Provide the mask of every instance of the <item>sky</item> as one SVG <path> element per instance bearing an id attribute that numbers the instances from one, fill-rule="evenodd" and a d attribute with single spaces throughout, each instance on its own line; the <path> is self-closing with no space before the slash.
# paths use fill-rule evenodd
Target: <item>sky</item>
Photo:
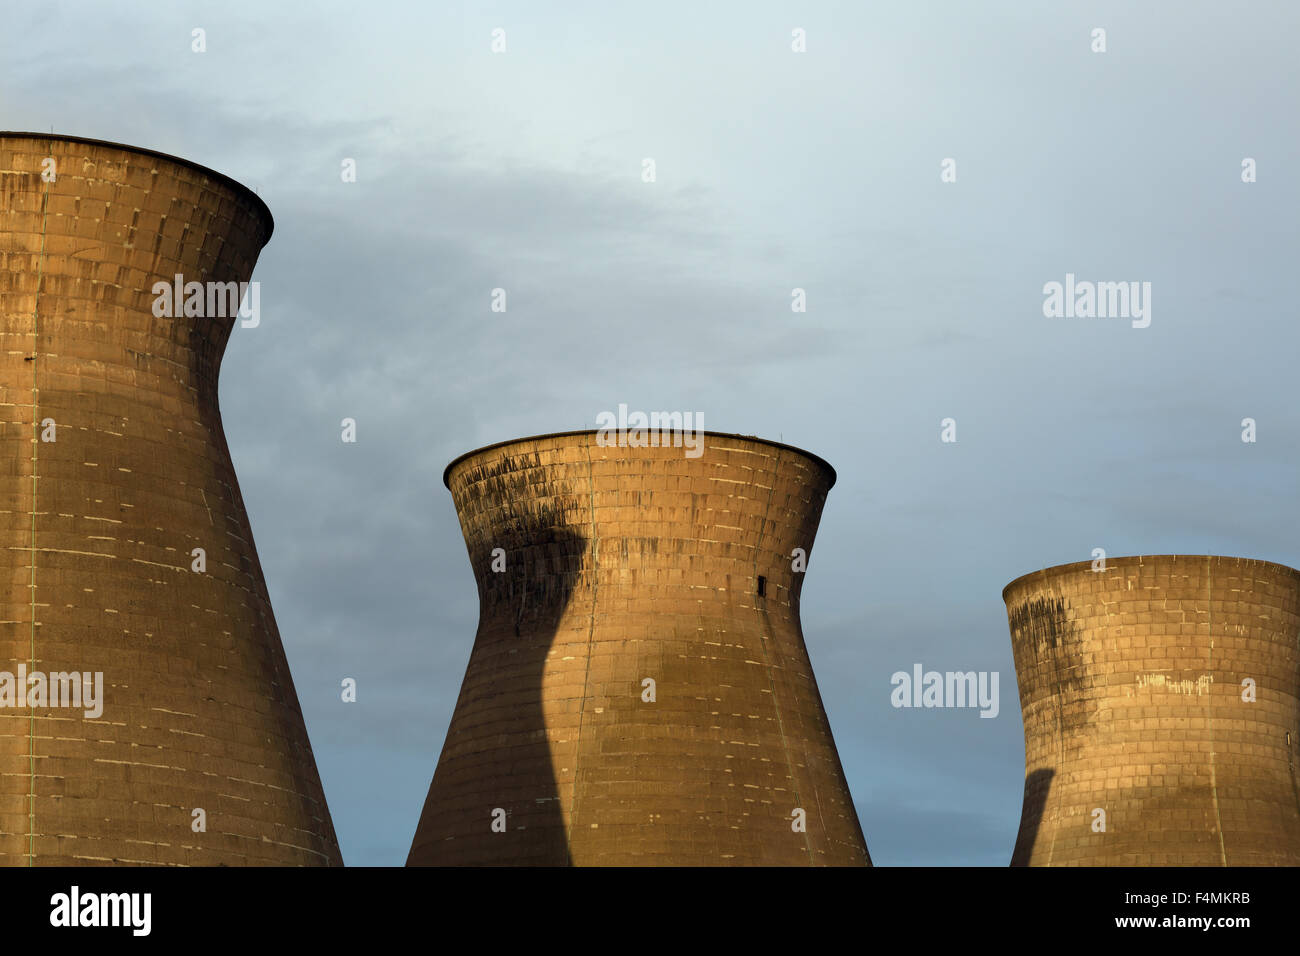
<path id="1" fill-rule="evenodd" d="M 253 277 L 261 283 L 261 325 L 234 330 L 221 373 L 220 400 L 227 437 L 345 862 L 385 866 L 404 863 L 473 643 L 478 597 L 442 468 L 482 444 L 594 425 L 603 409 L 684 409 L 702 413 L 706 428 L 784 441 L 824 457 L 837 469 L 801 596 L 804 635 L 873 861 L 878 865 L 1005 866 L 1021 812 L 1025 752 L 1002 588 L 1024 572 L 1106 554 L 1232 554 L 1300 566 L 1295 264 L 1300 196 L 1298 5 L 1288 2 L 995 2 L 459 3 L 53 2 L 8 8 L 0 38 L 0 128 L 93 137 L 171 153 L 225 173 L 259 192 L 277 221 Z M 890 675 L 915 666 L 1000 673 L 1001 711 L 894 709 Z M 1150 320 L 1044 316 L 1045 284 L 1077 280 L 1150 283 Z M 357 443 L 340 442 L 341 419 L 357 420 Z M 341 701 L 342 678 L 357 679 L 357 702 Z M 507 290 L 507 311 L 490 310 L 494 288 Z M 1256 442 L 1241 441 L 1245 417 L 1256 420 Z M 793 289 L 806 290 L 806 312 L 792 311 Z"/>

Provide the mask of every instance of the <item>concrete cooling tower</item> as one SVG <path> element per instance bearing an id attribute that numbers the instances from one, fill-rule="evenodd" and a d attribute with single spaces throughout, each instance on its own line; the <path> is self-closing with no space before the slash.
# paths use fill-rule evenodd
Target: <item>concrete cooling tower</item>
<path id="1" fill-rule="evenodd" d="M 869 865 L 869 858 L 804 644 L 798 611 L 803 569 L 835 471 L 823 460 L 788 446 L 749 437 L 702 432 L 702 455 L 671 446 L 629 447 L 602 443 L 598 432 L 572 432 L 505 442 L 467 454 L 448 465 L 444 478 L 456 505 L 478 588 L 481 616 L 467 671 L 409 855 L 408 864 L 568 865 Z"/>
<path id="2" fill-rule="evenodd" d="M 1026 739 L 1026 780 L 1022 818 L 1012 865 L 1237 866 L 1300 864 L 1300 645 L 1300 571 L 1268 562 L 1228 557 L 1167 555 L 1106 559 L 1103 571 L 1086 562 L 1051 568 L 1018 578 L 1005 591 Z"/>
<path id="3" fill-rule="evenodd" d="M 12 865 L 155 864 L 339 864 L 339 852 L 222 429 L 217 400 L 218 371 L 235 320 L 224 283 L 246 283 L 273 228 L 270 213 L 253 193 L 220 174 L 165 155 L 92 140 L 0 132 L 0 435 L 7 450 L 0 478 L 0 568 L 0 862 Z M 167 302 L 158 284 L 174 290 L 180 282 L 184 301 Z"/>

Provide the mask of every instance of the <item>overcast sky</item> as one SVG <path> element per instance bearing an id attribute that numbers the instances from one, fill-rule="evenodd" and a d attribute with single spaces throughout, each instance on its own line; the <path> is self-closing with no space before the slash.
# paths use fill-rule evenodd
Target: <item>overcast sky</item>
<path id="1" fill-rule="evenodd" d="M 173 153 L 228 174 L 260 192 L 278 223 L 253 277 L 262 283 L 261 327 L 234 331 L 219 390 L 225 428 L 344 857 L 349 865 L 404 863 L 473 642 L 478 599 L 442 467 L 470 448 L 530 434 L 591 427 L 602 409 L 698 410 L 708 428 L 783 440 L 825 457 L 837 470 L 802 595 L 804 633 L 869 847 L 876 864 L 1006 865 L 1018 830 L 1024 771 L 1023 738 L 1001 587 L 1024 572 L 1106 553 L 1222 553 L 1300 565 L 1296 292 L 1300 4 L 1268 3 L 444 3 L 45 3 L 7 7 L 0 37 L 0 128 L 95 137 Z M 1001 711 L 893 709 L 889 676 L 918 662 L 928 669 L 1000 671 Z M 1043 316 L 1044 284 L 1079 280 L 1151 282 L 1151 322 Z M 358 703 L 340 701 L 342 678 L 358 679 Z M 357 419 L 357 444 L 340 442 L 342 418 Z M 507 289 L 507 313 L 489 311 L 496 287 Z M 1258 442 L 1241 442 L 1244 417 L 1257 420 Z M 941 419 L 956 420 L 957 442 L 941 442 Z M 356 159 L 358 182 L 341 182 L 343 159 Z M 806 289 L 807 312 L 791 312 L 793 288 Z M 1244 158 L 1256 160 L 1258 182 L 1242 183 Z M 957 182 L 940 181 L 944 159 L 956 160 Z M 206 30 L 206 53 L 192 52 L 193 29 Z M 806 30 L 806 53 L 791 50 L 794 29 Z"/>

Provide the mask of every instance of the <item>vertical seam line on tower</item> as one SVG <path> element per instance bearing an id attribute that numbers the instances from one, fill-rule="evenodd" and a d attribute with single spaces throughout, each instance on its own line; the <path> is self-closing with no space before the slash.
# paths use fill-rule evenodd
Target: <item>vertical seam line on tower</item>
<path id="1" fill-rule="evenodd" d="M 763 656 L 773 700 L 773 704 L 783 753 L 798 809 L 802 807 L 802 799 L 792 764 L 780 710 L 779 700 L 772 667 L 766 644 L 766 633 L 770 628 L 770 621 L 764 617 L 760 628 L 759 641 Z M 772 473 L 772 483 L 761 520 L 758 539 L 754 550 L 753 575 L 756 582 L 758 571 L 758 565 L 765 528 L 780 471 L 781 449 L 777 448 L 775 463 Z M 810 863 L 815 863 L 815 858 L 805 817 L 804 839 Z M 756 606 L 755 610 L 762 616 L 763 612 Z"/>
<path id="2" fill-rule="evenodd" d="M 48 216 L 49 181 L 45 180 L 42 192 L 42 222 L 41 243 L 37 264 L 37 278 L 34 296 L 33 321 L 32 406 L 33 426 L 31 459 L 32 467 L 32 496 L 30 556 L 31 562 L 30 585 L 31 605 L 30 668 L 35 672 L 36 605 L 36 542 L 39 429 L 37 369 L 39 354 L 39 300 L 43 276 L 43 259 L 45 250 Z M 34 866 L 35 809 L 35 705 L 31 703 L 29 713 L 29 835 L 28 866 Z M 52 141 L 46 144 L 52 156 Z"/>
<path id="3" fill-rule="evenodd" d="M 1216 831 L 1218 835 L 1222 865 L 1227 867 L 1226 852 L 1217 791 L 1215 748 L 1213 726 L 1212 700 L 1213 696 L 1213 646 L 1214 636 L 1213 631 L 1211 570 L 1213 557 L 1206 555 L 1206 599 L 1209 630 L 1208 672 L 1211 680 L 1206 694 L 1207 710 L 1207 730 L 1210 744 L 1209 755 L 1210 782 L 1215 818 Z"/>
<path id="4" fill-rule="evenodd" d="M 598 552 L 598 539 L 594 505 L 594 476 L 590 453 L 590 439 L 584 445 L 588 468 L 588 485 L 591 531 L 590 545 L 592 557 L 592 595 L 582 696 L 580 700 L 578 725 L 576 737 L 569 817 L 565 835 L 565 848 L 569 863 L 573 863 L 571 850 L 573 829 L 576 818 L 578 786 L 582 741 L 582 733 L 588 689 L 591 661 L 593 650 L 594 628 L 599 581 Z"/>
<path id="5" fill-rule="evenodd" d="M 1053 674 L 1053 684 L 1055 703 L 1057 756 L 1056 766 L 1063 768 L 1065 764 L 1064 745 L 1064 718 L 1062 701 L 1064 692 L 1061 682 L 1058 654 L 1058 644 L 1063 644 L 1065 639 L 1066 621 L 1063 613 L 1062 632 L 1057 641 L 1052 642 L 1050 650 Z M 1049 867 L 1053 865 L 1055 842 L 1060 825 L 1063 798 L 1062 783 L 1055 788 L 1056 796 L 1056 811 L 1052 826 L 1047 861 L 1045 865 Z M 1111 613 L 1107 608 L 1107 618 Z"/>

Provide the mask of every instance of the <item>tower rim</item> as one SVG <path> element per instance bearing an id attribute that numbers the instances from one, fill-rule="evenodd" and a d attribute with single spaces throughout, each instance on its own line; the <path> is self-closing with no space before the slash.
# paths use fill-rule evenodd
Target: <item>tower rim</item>
<path id="1" fill-rule="evenodd" d="M 1181 553 L 1157 553 L 1105 557 L 1108 567 L 1114 563 L 1118 565 L 1141 564 L 1146 562 L 1169 561 L 1199 562 L 1207 560 L 1223 561 L 1270 567 L 1300 579 L 1300 570 L 1285 564 L 1264 559 L 1232 555 Z M 1020 575 L 1008 583 L 1002 590 L 1002 598 L 1005 604 L 1009 592 L 1016 586 L 1035 578 L 1046 579 L 1080 571 L 1091 566 L 1091 559 L 1046 567 Z"/>
<path id="2" fill-rule="evenodd" d="M 450 474 L 455 467 L 470 458 L 500 448 L 512 445 L 558 438 L 595 435 L 603 430 L 592 428 L 545 433 L 494 442 L 461 454 L 448 463 L 443 472 L 443 484 L 450 490 Z M 740 440 L 791 451 L 815 463 L 829 474 L 828 490 L 834 486 L 837 480 L 837 472 L 824 458 L 796 446 L 751 435 L 708 430 L 696 433 L 702 436 Z M 672 434 L 681 434 L 683 430 L 673 430 Z"/>
<path id="3" fill-rule="evenodd" d="M 0 139 L 30 139 L 51 142 L 72 143 L 104 147 L 163 160 L 197 171 L 231 188 L 238 194 L 251 201 L 266 223 L 266 234 L 261 245 L 265 247 L 274 232 L 275 222 L 269 207 L 256 192 L 232 177 L 196 162 L 165 152 L 118 142 L 66 134 L 23 131 L 0 130 Z"/>

